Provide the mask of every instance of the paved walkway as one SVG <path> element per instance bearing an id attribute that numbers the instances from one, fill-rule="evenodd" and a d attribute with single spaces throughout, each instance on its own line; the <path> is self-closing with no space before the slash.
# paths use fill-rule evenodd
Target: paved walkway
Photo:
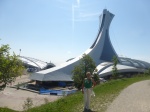
<path id="1" fill-rule="evenodd" d="M 143 81 L 135 83 L 123 90 L 117 98 L 115 99 L 107 110 L 106 112 L 150 112 L 150 80 L 145 80 L 147 81 Z"/>

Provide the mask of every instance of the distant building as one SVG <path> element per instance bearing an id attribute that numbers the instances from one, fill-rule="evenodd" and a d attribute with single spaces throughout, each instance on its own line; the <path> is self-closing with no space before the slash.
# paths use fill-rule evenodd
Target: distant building
<path id="1" fill-rule="evenodd" d="M 95 61 L 97 68 L 98 71 L 97 72 L 99 75 L 99 77 L 107 77 L 112 75 L 112 68 L 113 64 L 112 60 L 113 56 L 116 56 L 118 60 L 118 63 L 117 68 L 120 74 L 128 74 L 143 73 L 146 69 L 150 68 L 150 64 L 146 62 L 138 60 L 128 58 L 118 57 L 118 56 L 113 47 L 110 40 L 109 33 L 109 27 L 112 20 L 114 16 L 115 15 L 111 13 L 105 9 L 104 8 L 103 12 L 100 17 L 100 25 L 98 34 L 94 42 L 91 47 L 84 52 L 84 54 L 86 54 L 90 55 L 93 60 Z M 43 70 L 32 74 L 30 77 L 31 80 L 42 81 L 72 81 L 72 73 L 71 73 L 74 68 L 74 66 L 78 65 L 82 56 L 82 55 L 70 60 L 59 66 L 54 67 L 49 69 Z"/>
<path id="2" fill-rule="evenodd" d="M 42 70 L 43 70 L 54 67 L 56 66 L 52 63 L 48 63 L 34 58 L 22 56 L 19 56 L 19 58 L 23 63 L 25 67 L 26 67 L 29 72 L 36 72 Z"/>

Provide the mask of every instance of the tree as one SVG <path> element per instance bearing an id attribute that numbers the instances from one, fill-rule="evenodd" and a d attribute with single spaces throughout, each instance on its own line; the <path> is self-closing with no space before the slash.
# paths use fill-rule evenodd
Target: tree
<path id="1" fill-rule="evenodd" d="M 13 55 L 10 55 L 9 51 L 10 49 L 9 45 L 2 45 L 0 48 L 0 81 L 1 89 L 6 87 L 6 85 L 13 82 L 13 80 L 14 82 L 17 76 L 21 76 L 23 72 L 24 68 L 22 63 L 21 60 L 18 59 L 18 55 L 17 57 L 14 52 Z"/>
<path id="2" fill-rule="evenodd" d="M 114 56 L 112 60 L 113 62 L 112 75 L 114 79 L 118 78 L 118 72 L 117 68 L 118 60 L 116 56 Z"/>
<path id="3" fill-rule="evenodd" d="M 96 67 L 95 63 L 91 57 L 89 55 L 83 54 L 83 56 L 81 60 L 79 65 L 75 66 L 73 72 L 72 70 L 73 75 L 72 79 L 74 80 L 74 84 L 76 88 L 80 89 L 82 85 L 83 81 L 86 76 L 86 72 L 90 72 L 93 73 L 93 71 L 94 71 Z"/>
<path id="4" fill-rule="evenodd" d="M 98 83 L 99 85 L 100 81 L 99 77 L 97 73 L 97 69 L 95 69 L 93 74 L 93 78 L 97 85 Z"/>
<path id="5" fill-rule="evenodd" d="M 146 75 L 150 75 L 150 68 L 148 69 L 143 73 Z"/>

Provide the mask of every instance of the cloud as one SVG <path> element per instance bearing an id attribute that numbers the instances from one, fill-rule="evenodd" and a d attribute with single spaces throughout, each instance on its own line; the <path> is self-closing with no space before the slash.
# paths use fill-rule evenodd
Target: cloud
<path id="1" fill-rule="evenodd" d="M 99 12 L 95 12 L 97 13 L 80 13 L 80 17 L 84 18 L 89 17 L 94 17 L 99 15 Z"/>
<path id="2" fill-rule="evenodd" d="M 84 21 L 90 21 L 98 19 L 94 17 L 100 16 L 99 15 L 100 13 L 99 12 L 95 12 L 91 13 L 92 12 L 89 13 L 83 12 L 83 9 L 81 13 L 80 6 L 80 0 L 76 0 L 76 4 L 72 4 L 72 28 L 74 32 L 75 22 Z"/>
<path id="3" fill-rule="evenodd" d="M 77 3 L 79 7 L 80 5 L 80 0 L 77 0 Z"/>
<path id="4" fill-rule="evenodd" d="M 75 22 L 74 24 L 75 20 L 75 9 L 80 7 L 80 0 L 75 1 L 77 2 L 76 6 L 74 3 L 72 6 L 72 29 L 74 33 L 74 26 Z"/>
<path id="5" fill-rule="evenodd" d="M 99 16 L 99 12 L 95 12 L 97 13 L 81 13 L 78 15 L 79 16 L 74 19 L 75 22 L 82 21 L 88 21 L 97 20 L 97 16 Z"/>

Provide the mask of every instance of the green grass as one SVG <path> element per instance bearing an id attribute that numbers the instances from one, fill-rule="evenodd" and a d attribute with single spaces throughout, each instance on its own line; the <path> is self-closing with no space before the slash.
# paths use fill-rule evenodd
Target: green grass
<path id="1" fill-rule="evenodd" d="M 144 75 L 142 76 L 138 76 L 131 78 L 124 79 L 112 80 L 106 83 L 102 84 L 99 85 L 94 88 L 94 91 L 96 95 L 94 98 L 91 98 L 91 109 L 98 112 L 105 112 L 105 111 L 110 104 L 114 99 L 123 89 L 132 84 L 139 81 L 145 80 L 149 80 L 150 78 L 150 76 L 146 76 Z M 80 91 L 75 94 L 70 95 L 62 98 L 56 101 L 36 107 L 33 108 L 28 110 L 27 112 L 62 112 L 83 112 L 83 95 Z M 12 111 L 1 111 L 4 112 L 14 112 Z"/>
<path id="2" fill-rule="evenodd" d="M 0 112 L 18 112 L 11 109 L 9 109 L 5 107 L 4 108 L 0 108 Z"/>

